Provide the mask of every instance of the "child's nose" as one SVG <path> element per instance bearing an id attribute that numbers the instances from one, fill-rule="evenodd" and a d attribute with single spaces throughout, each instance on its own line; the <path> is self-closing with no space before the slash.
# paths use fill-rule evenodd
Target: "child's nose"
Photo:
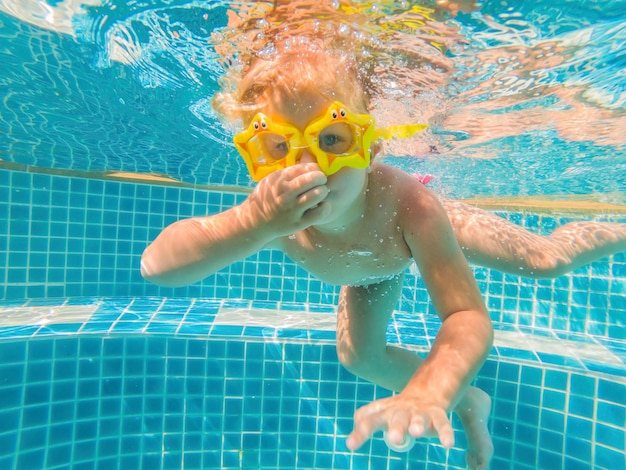
<path id="1" fill-rule="evenodd" d="M 317 161 L 315 157 L 310 151 L 308 148 L 304 148 L 302 152 L 299 159 L 299 163 L 313 163 Z"/>

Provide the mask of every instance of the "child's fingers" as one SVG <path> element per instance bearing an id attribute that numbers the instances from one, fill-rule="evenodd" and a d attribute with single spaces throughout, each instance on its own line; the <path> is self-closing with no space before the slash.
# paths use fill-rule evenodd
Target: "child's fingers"
<path id="1" fill-rule="evenodd" d="M 255 189 L 255 192 L 259 194 L 261 198 L 269 202 L 273 201 L 287 204 L 298 203 L 300 197 L 312 189 L 317 187 L 324 186 L 327 182 L 327 178 L 325 174 L 321 172 L 316 164 L 304 164 L 300 165 L 295 165 L 279 171 L 270 174 L 263 179 Z"/>
<path id="2" fill-rule="evenodd" d="M 368 440 L 370 436 L 364 435 L 360 432 L 355 429 L 349 435 L 346 440 L 346 445 L 349 450 L 353 451 L 358 449 Z"/>
<path id="3" fill-rule="evenodd" d="M 407 413 L 399 413 L 395 412 L 389 420 L 387 426 L 387 438 L 389 442 L 395 445 L 400 445 L 405 439 L 407 433 L 409 429 L 410 419 L 410 415 Z"/>
<path id="4" fill-rule="evenodd" d="M 437 432 L 440 441 L 442 445 L 446 448 L 450 448 L 454 446 L 455 439 L 454 438 L 454 431 L 450 422 L 447 416 L 444 413 L 442 416 L 438 415 L 433 421 L 434 428 Z"/>
<path id="5" fill-rule="evenodd" d="M 282 201 L 287 204 L 307 205 L 311 200 L 321 197 L 322 199 L 328 194 L 321 194 L 326 190 L 322 189 L 309 193 L 311 190 L 325 186 L 327 182 L 327 176 L 319 170 L 319 165 L 310 163 L 311 164 L 301 164 L 295 165 L 269 175 L 261 182 L 268 190 L 272 195 L 272 199 L 276 201 Z M 303 212 L 320 202 L 319 199 L 310 206 L 303 208 Z"/>
<path id="6" fill-rule="evenodd" d="M 454 445 L 454 432 L 450 422 L 446 414 L 442 410 L 438 412 L 432 411 L 425 415 L 421 414 L 417 414 L 412 417 L 410 426 L 408 427 L 409 432 L 414 438 L 429 437 L 434 434 L 438 436 L 441 443 L 444 447 L 449 448 Z"/>
<path id="7" fill-rule="evenodd" d="M 327 185 L 318 185 L 301 193 L 296 199 L 298 204 L 304 206 L 309 206 L 306 208 L 314 207 L 325 199 L 328 195 L 330 191 Z"/>
<path id="8" fill-rule="evenodd" d="M 355 414 L 355 428 L 348 437 L 346 443 L 347 447 L 352 450 L 359 449 L 377 430 L 385 430 L 390 443 L 399 445 L 405 438 L 407 432 L 415 439 L 437 435 L 443 447 L 449 448 L 454 445 L 454 432 L 445 410 L 431 407 L 427 409 L 414 409 L 410 411 L 405 408 L 395 409 L 387 407 L 389 401 L 381 400 L 360 408 Z"/>
<path id="9" fill-rule="evenodd" d="M 384 407 L 381 407 L 380 401 L 369 404 L 358 409 L 355 414 L 354 421 L 354 429 L 347 438 L 346 444 L 350 450 L 355 450 L 360 447 L 378 430 L 387 428 L 385 417 L 383 411 Z"/>
<path id="10" fill-rule="evenodd" d="M 369 419 L 364 421 L 358 422 L 355 421 L 355 426 L 354 430 L 350 433 L 346 441 L 347 447 L 351 450 L 355 450 L 361 447 L 365 442 L 371 438 L 374 432 L 381 428 L 381 424 L 375 424 L 373 420 Z"/>
<path id="11" fill-rule="evenodd" d="M 326 175 L 318 170 L 311 170 L 297 175 L 289 181 L 289 188 L 299 195 L 301 195 L 313 188 L 320 186 L 326 185 L 328 180 Z"/>
<path id="12" fill-rule="evenodd" d="M 307 163 L 305 164 L 298 164 L 288 167 L 280 172 L 282 178 L 295 188 L 304 187 L 302 186 L 310 185 L 325 184 L 327 180 L 326 175 L 321 171 L 319 166 L 315 163 Z"/>

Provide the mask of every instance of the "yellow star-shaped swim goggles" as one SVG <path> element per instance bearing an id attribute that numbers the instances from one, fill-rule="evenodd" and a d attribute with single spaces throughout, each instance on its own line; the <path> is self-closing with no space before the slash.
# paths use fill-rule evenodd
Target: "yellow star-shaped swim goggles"
<path id="1" fill-rule="evenodd" d="M 278 122 L 262 113 L 256 114 L 246 131 L 234 135 L 234 144 L 245 161 L 251 176 L 255 181 L 259 181 L 270 173 L 296 164 L 301 151 L 306 147 L 315 156 L 321 171 L 328 175 L 332 175 L 344 167 L 365 168 L 369 166 L 371 158 L 371 143 L 381 139 L 402 138 L 410 137 L 428 126 L 424 124 L 414 124 L 375 128 L 375 118 L 368 114 L 356 114 L 349 112 L 345 106 L 339 102 L 333 102 L 324 115 L 310 122 L 303 132 L 290 123 Z"/>

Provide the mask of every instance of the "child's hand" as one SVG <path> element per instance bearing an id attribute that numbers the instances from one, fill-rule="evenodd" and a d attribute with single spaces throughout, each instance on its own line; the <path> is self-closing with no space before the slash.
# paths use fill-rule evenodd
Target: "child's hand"
<path id="1" fill-rule="evenodd" d="M 250 205 L 250 216 L 257 228 L 269 231 L 272 237 L 285 236 L 306 228 L 314 224 L 326 215 L 328 208 L 322 203 L 329 193 L 326 175 L 320 171 L 319 166 L 315 163 L 306 163 L 292 166 L 270 174 L 261 180 L 259 184 L 247 200 Z"/>
<path id="2" fill-rule="evenodd" d="M 350 450 L 356 450 L 364 444 L 378 430 L 387 431 L 387 439 L 392 443 L 398 445 L 403 441 L 407 433 L 416 438 L 439 436 L 439 440 L 444 447 L 449 448 L 454 445 L 454 433 L 446 411 L 435 403 L 428 403 L 422 400 L 418 401 L 411 397 L 406 397 L 401 393 L 392 397 L 378 400 L 360 408 L 355 414 L 355 420 L 354 429 L 345 442 Z"/>

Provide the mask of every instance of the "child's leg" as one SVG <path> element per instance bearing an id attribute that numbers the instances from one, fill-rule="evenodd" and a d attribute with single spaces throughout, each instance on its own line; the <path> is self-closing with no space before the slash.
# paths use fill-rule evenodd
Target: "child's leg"
<path id="1" fill-rule="evenodd" d="M 443 199 L 443 203 L 455 232 L 456 237 L 468 260 L 472 263 L 510 273 L 528 277 L 543 278 L 550 278 L 559 276 L 594 261 L 626 250 L 626 224 L 594 222 L 572 222 L 558 228 L 548 236 L 537 235 L 492 213 L 458 201 Z"/>
<path id="2" fill-rule="evenodd" d="M 403 275 L 379 284 L 365 287 L 346 287 L 342 289 L 338 312 L 337 337 L 337 349 L 340 362 L 353 373 L 376 384 L 395 391 L 401 391 L 423 361 L 418 355 L 407 350 L 394 346 L 387 345 L 386 338 L 387 325 L 401 291 Z M 487 426 L 488 417 L 491 409 L 491 401 L 487 394 L 474 387 L 469 387 L 454 410 L 460 418 L 467 436 L 468 444 L 467 462 L 472 469 L 486 469 L 493 453 L 493 447 Z"/>

